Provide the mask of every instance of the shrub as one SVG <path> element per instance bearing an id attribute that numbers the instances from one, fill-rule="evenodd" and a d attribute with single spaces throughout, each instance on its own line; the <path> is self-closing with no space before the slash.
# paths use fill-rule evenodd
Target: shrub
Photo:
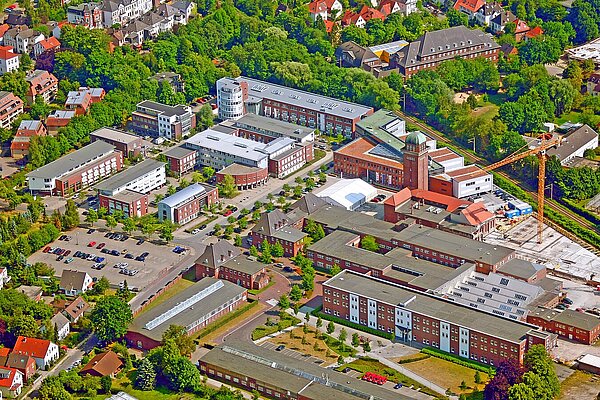
<path id="1" fill-rule="evenodd" d="M 427 347 L 422 349 L 422 353 L 426 354 L 469 368 L 489 374 L 495 370 L 494 367 L 481 363 L 448 353 L 444 351 L 435 348 Z"/>
<path id="2" fill-rule="evenodd" d="M 391 333 L 384 332 L 357 324 L 344 319 L 329 315 L 321 312 L 322 306 L 320 306 L 313 310 L 312 315 L 319 317 L 326 320 L 332 321 L 341 325 L 355 329 L 363 332 L 371 334 L 388 339 L 389 340 L 393 340 L 395 336 Z"/>

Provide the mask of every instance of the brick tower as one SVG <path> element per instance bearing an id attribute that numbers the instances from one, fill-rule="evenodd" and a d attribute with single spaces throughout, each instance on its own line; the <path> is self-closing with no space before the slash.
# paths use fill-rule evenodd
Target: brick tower
<path id="1" fill-rule="evenodd" d="M 403 150 L 404 157 L 403 162 L 403 186 L 412 190 L 419 189 L 428 190 L 428 157 L 426 144 L 427 138 L 421 131 L 410 132 L 405 141 L 405 146 Z"/>

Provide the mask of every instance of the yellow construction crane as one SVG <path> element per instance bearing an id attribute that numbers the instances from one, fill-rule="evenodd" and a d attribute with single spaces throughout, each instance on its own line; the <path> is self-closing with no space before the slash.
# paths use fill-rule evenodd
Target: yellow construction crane
<path id="1" fill-rule="evenodd" d="M 549 140 L 545 140 L 542 135 L 542 141 L 540 145 L 532 149 L 528 149 L 522 152 L 521 152 L 527 145 L 518 150 L 514 153 L 499 161 L 485 167 L 482 169 L 488 172 L 522 159 L 531 155 L 537 155 L 539 160 L 537 198 L 538 204 L 537 216 L 538 224 L 538 230 L 537 235 L 538 239 L 538 243 L 542 243 L 542 238 L 544 218 L 544 205 L 545 195 L 544 191 L 545 187 L 545 168 L 547 156 L 546 154 L 546 150 L 552 147 L 560 144 L 560 138 Z"/>

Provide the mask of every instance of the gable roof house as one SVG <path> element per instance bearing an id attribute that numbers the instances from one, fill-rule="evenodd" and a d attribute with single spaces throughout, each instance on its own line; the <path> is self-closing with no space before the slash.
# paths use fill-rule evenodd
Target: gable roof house
<path id="1" fill-rule="evenodd" d="M 521 40 L 525 39 L 527 33 L 531 31 L 531 29 L 524 20 L 516 19 L 515 22 L 516 25 L 515 30 L 515 37 L 517 42 L 521 41 Z"/>
<path id="2" fill-rule="evenodd" d="M 593 73 L 595 74 L 591 74 L 587 82 L 586 83 L 586 92 L 592 96 L 596 96 L 600 95 L 600 73 Z"/>
<path id="3" fill-rule="evenodd" d="M 360 28 L 364 28 L 367 22 L 373 19 L 380 19 L 381 21 L 385 20 L 385 15 L 378 10 L 367 6 L 363 6 L 357 13 L 351 10 L 346 11 L 342 17 L 341 22 L 342 26 L 347 26 L 354 25 Z"/>
<path id="4" fill-rule="evenodd" d="M 70 323 L 66 316 L 59 312 L 54 315 L 50 321 L 52 325 L 56 330 L 58 339 L 59 341 L 64 339 L 70 332 Z"/>
<path id="5" fill-rule="evenodd" d="M 61 44 L 57 38 L 53 36 L 49 37 L 36 43 L 33 47 L 33 54 L 34 58 L 36 58 L 43 53 L 47 51 L 58 50 Z"/>
<path id="6" fill-rule="evenodd" d="M 80 370 L 79 374 L 84 375 L 89 375 L 99 377 L 109 376 L 112 378 L 117 374 L 123 364 L 115 352 L 111 351 L 107 351 L 96 355 Z"/>
<path id="7" fill-rule="evenodd" d="M 215 243 L 211 243 L 205 248 L 203 253 L 197 258 L 195 263 L 196 267 L 196 279 L 201 279 L 207 276 L 214 276 L 215 271 L 223 264 L 233 258 L 241 254 L 240 250 L 227 241 L 223 240 L 220 240 Z M 205 267 L 199 269 L 199 266 Z"/>
<path id="8" fill-rule="evenodd" d="M 362 46 L 353 41 L 349 41 L 341 44 L 335 51 L 335 55 L 339 65 L 344 67 L 359 68 L 367 70 L 373 67 L 381 66 L 381 61 L 379 58 L 370 48 Z"/>
<path id="9" fill-rule="evenodd" d="M 45 39 L 44 35 L 38 31 L 31 29 L 23 25 L 8 30 L 3 37 L 4 45 L 13 47 L 13 50 L 17 53 L 24 54 L 28 54 L 32 53 L 35 44 Z"/>
<path id="10" fill-rule="evenodd" d="M 276 209 L 271 212 L 262 214 L 260 219 L 250 232 L 249 239 L 253 244 L 257 246 L 265 240 L 266 240 L 272 245 L 279 242 L 284 248 L 284 254 L 286 257 L 295 256 L 304 248 L 305 239 L 308 235 L 293 225 L 293 221 L 285 214 L 280 210 Z"/>
<path id="11" fill-rule="evenodd" d="M 48 340 L 19 336 L 13 348 L 13 353 L 23 355 L 27 355 L 32 357 L 35 359 L 38 369 L 45 369 L 58 359 L 59 355 L 59 349 L 58 345 Z"/>
<path id="12" fill-rule="evenodd" d="M 52 74 L 44 70 L 35 70 L 27 76 L 25 80 L 29 83 L 29 87 L 26 93 L 26 100 L 29 105 L 34 104 L 36 96 L 41 96 L 45 103 L 51 103 L 54 99 L 58 90 L 58 79 Z"/>
<path id="13" fill-rule="evenodd" d="M 489 3 L 485 3 L 474 15 L 475 20 L 480 24 L 484 26 L 490 26 L 491 20 L 497 16 L 504 11 L 504 10 L 500 4 L 495 2 L 491 2 Z"/>
<path id="14" fill-rule="evenodd" d="M 417 4 L 416 0 L 384 0 L 380 2 L 378 7 L 379 11 L 387 17 L 389 15 L 395 13 L 401 13 L 404 15 L 409 15 L 417 10 Z"/>
<path id="15" fill-rule="evenodd" d="M 490 24 L 490 28 L 493 34 L 499 34 L 504 31 L 506 25 L 510 22 L 515 22 L 517 18 L 510 10 L 505 10 L 500 13 L 491 19 Z"/>
<path id="16" fill-rule="evenodd" d="M 81 294 L 92 288 L 93 284 L 91 276 L 86 272 L 79 271 L 75 270 L 64 270 L 61 277 L 60 286 L 60 290 L 64 291 L 67 296 L 76 296 Z"/>
<path id="17" fill-rule="evenodd" d="M 88 303 L 80 296 L 79 296 L 65 307 L 63 311 L 65 315 L 72 323 L 76 323 L 79 319 L 90 307 Z"/>
<path id="18" fill-rule="evenodd" d="M 194 10 L 195 6 L 194 2 L 187 0 L 179 0 L 172 3 L 171 2 L 171 6 L 177 9 L 185 14 L 186 20 L 187 21 L 191 17 Z"/>
<path id="19" fill-rule="evenodd" d="M 340 16 L 343 10 L 343 6 L 339 0 L 314 0 L 308 4 L 308 6 L 310 15 L 313 21 L 317 21 L 319 16 L 324 21 L 329 20 L 334 18 L 336 14 Z"/>
<path id="20" fill-rule="evenodd" d="M 6 356 L 5 355 L 5 360 L 3 365 L 7 367 L 16 369 L 23 373 L 24 380 L 27 381 L 33 376 L 35 375 L 37 368 L 35 359 L 31 356 L 19 354 L 12 352 Z"/>
<path id="21" fill-rule="evenodd" d="M 21 393 L 23 386 L 23 374 L 19 370 L 12 368 L 4 367 L 0 367 L 0 392 L 3 396 L 1 397 L 12 398 L 18 397 Z"/>
<path id="22" fill-rule="evenodd" d="M 466 14 L 472 19 L 476 13 L 485 5 L 485 0 L 457 0 L 453 7 L 456 10 L 462 12 Z"/>
<path id="23" fill-rule="evenodd" d="M 19 55 L 13 52 L 13 48 L 9 46 L 0 46 L 0 75 L 4 75 L 5 73 L 12 72 L 18 70 L 19 66 L 20 66 Z"/>

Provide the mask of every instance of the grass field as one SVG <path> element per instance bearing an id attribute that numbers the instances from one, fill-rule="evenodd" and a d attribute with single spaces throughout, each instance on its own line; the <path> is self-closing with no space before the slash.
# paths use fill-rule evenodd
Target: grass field
<path id="1" fill-rule="evenodd" d="M 571 111 L 573 112 L 563 114 L 560 118 L 557 118 L 555 122 L 556 124 L 560 125 L 566 122 L 570 122 L 575 123 L 580 122 L 581 118 L 581 113 L 579 112 Z M 593 125 L 600 123 L 600 116 L 593 116 L 592 119 L 594 124 Z"/>
<path id="2" fill-rule="evenodd" d="M 561 393 L 557 400 L 586 399 L 594 399 L 600 391 L 600 377 L 581 371 L 575 371 L 574 373 L 563 381 L 561 387 Z"/>
<path id="3" fill-rule="evenodd" d="M 482 390 L 488 380 L 488 375 L 484 373 L 480 372 L 480 376 L 482 383 L 478 384 L 474 383 L 475 370 L 447 361 L 435 357 L 431 357 L 424 360 L 403 364 L 402 365 L 409 370 L 442 387 L 448 388 L 455 393 L 468 393 L 472 392 L 474 388 Z M 468 388 L 463 391 L 459 387 L 463 380 Z"/>
<path id="4" fill-rule="evenodd" d="M 145 312 L 163 303 L 194 284 L 195 283 L 191 281 L 183 278 L 177 282 L 173 284 L 173 286 L 160 295 L 152 302 L 145 308 L 143 312 Z"/>

